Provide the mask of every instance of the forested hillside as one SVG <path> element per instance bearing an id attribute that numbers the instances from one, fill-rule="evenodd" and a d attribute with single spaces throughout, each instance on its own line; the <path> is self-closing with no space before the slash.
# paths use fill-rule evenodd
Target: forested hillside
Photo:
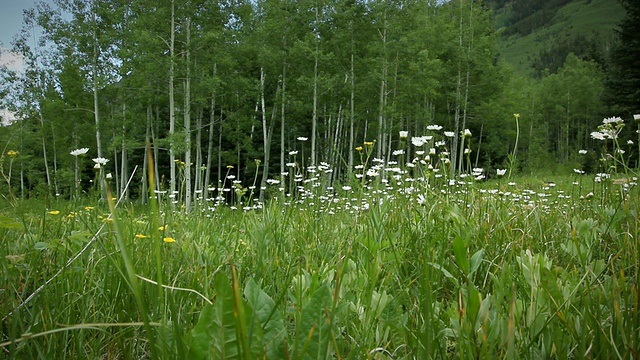
<path id="1" fill-rule="evenodd" d="M 602 102 L 604 70 L 598 63 L 571 54 L 556 72 L 536 82 L 513 75 L 499 53 L 499 34 L 495 32 L 491 9 L 482 1 L 349 1 L 335 0 L 283 1 L 122 1 L 59 0 L 54 8 L 41 4 L 26 14 L 23 32 L 14 43 L 14 51 L 24 54 L 28 71 L 21 73 L 3 69 L 1 105 L 14 111 L 20 120 L 0 129 L 0 142 L 13 156 L 4 158 L 5 186 L 16 188 L 20 194 L 71 194 L 95 188 L 90 180 L 111 172 L 119 191 L 132 175 L 131 195 L 146 194 L 147 152 L 153 154 L 158 189 L 174 192 L 189 206 L 192 197 L 206 197 L 232 174 L 240 190 L 279 181 L 287 189 L 295 187 L 296 175 L 323 169 L 332 182 L 350 182 L 354 165 L 369 165 L 373 158 L 388 162 L 410 162 L 426 152 L 399 135 L 406 130 L 410 137 L 428 136 L 450 160 L 449 175 L 468 173 L 473 167 L 502 168 L 511 163 L 515 171 L 563 171 L 581 163 L 596 171 L 594 158 L 578 157 L 578 150 L 595 148 L 589 135 L 608 113 Z M 89 157 L 110 160 L 98 173 L 90 160 L 69 153 L 87 147 Z M 36 47 L 26 40 L 36 27 L 43 33 Z M 511 28 L 526 33 L 525 20 L 517 15 Z M 560 6 L 548 9 L 537 2 L 525 2 L 544 14 Z M 467 140 L 461 134 L 467 128 L 473 136 Z"/>
<path id="2" fill-rule="evenodd" d="M 554 73 L 561 68 L 567 55 L 571 52 L 582 59 L 593 60 L 602 65 L 609 56 L 616 37 L 614 30 L 622 19 L 625 12 L 621 4 L 616 0 L 537 0 L 533 1 L 519 0 L 509 1 L 497 0 L 484 1 L 492 10 L 496 27 L 501 33 L 501 53 L 509 63 L 513 65 L 518 72 L 539 77 L 547 72 Z"/>

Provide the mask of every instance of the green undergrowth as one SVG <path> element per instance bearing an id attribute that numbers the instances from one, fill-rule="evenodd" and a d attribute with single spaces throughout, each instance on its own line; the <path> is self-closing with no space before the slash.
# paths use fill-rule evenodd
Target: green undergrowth
<path id="1" fill-rule="evenodd" d="M 0 313 L 2 317 L 1 357 L 9 359 L 40 358 L 331 359 L 524 358 L 637 358 L 640 345 L 640 317 L 638 309 L 638 191 L 632 179 L 594 183 L 568 178 L 497 180 L 482 184 L 466 183 L 442 189 L 416 187 L 412 193 L 379 192 L 364 188 L 330 200 L 314 198 L 269 201 L 260 209 L 245 211 L 224 206 L 209 212 L 204 206 L 187 214 L 168 202 L 157 209 L 122 203 L 112 213 L 103 201 L 91 206 L 70 202 L 7 205 L 0 218 Z"/>

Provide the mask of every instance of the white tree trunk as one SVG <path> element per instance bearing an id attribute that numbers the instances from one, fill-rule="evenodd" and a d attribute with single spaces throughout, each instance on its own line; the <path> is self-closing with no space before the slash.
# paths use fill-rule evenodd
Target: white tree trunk
<path id="1" fill-rule="evenodd" d="M 282 187 L 284 188 L 284 179 L 281 175 L 286 172 L 285 163 L 286 150 L 285 147 L 285 140 L 286 136 L 285 131 L 285 106 L 286 94 L 285 96 L 286 88 L 286 62 L 284 65 L 283 63 L 282 78 L 281 108 L 280 141 L 280 172 L 283 183 Z M 289 175 L 292 176 L 292 174 Z"/>
<path id="2" fill-rule="evenodd" d="M 170 127 L 169 131 L 170 143 L 169 153 L 170 157 L 170 187 L 171 195 L 175 195 L 176 185 L 176 169 L 174 149 L 175 118 L 174 84 L 174 63 L 175 41 L 175 1 L 171 0 L 171 6 L 170 53 L 169 87 L 169 107 Z"/>
<path id="3" fill-rule="evenodd" d="M 186 26 L 186 34 L 187 38 L 186 43 L 186 77 L 184 81 L 185 94 L 184 101 L 184 120 L 185 152 L 185 163 L 184 167 L 185 185 L 185 210 L 188 214 L 191 208 L 192 196 L 191 171 L 191 114 L 190 91 L 190 52 L 189 48 L 190 44 L 190 29 L 191 23 L 190 19 L 187 19 Z"/>

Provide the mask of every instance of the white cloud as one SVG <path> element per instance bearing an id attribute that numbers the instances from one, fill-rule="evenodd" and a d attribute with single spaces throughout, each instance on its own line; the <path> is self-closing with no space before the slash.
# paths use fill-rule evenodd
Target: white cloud
<path id="1" fill-rule="evenodd" d="M 24 70 L 24 65 L 23 61 L 22 56 L 11 51 L 5 48 L 0 46 L 0 66 L 6 66 L 9 70 L 18 71 L 20 72 Z M 4 108 L 0 108 L 0 126 L 5 126 L 10 124 L 16 120 L 15 114 Z"/>
<path id="2" fill-rule="evenodd" d="M 15 114 L 11 112 L 7 109 L 0 109 L 0 125 L 3 126 L 9 125 L 14 121 L 16 120 L 15 115 Z"/>
<path id="3" fill-rule="evenodd" d="M 23 71 L 24 67 L 22 55 L 12 52 L 8 49 L 0 47 L 0 66 L 6 66 L 8 69 L 16 71 Z"/>

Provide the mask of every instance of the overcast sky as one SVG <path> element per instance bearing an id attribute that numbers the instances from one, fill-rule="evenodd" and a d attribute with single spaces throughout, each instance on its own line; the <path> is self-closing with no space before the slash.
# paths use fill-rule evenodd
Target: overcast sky
<path id="1" fill-rule="evenodd" d="M 6 48 L 10 48 L 12 39 L 15 34 L 18 33 L 21 27 L 23 16 L 23 10 L 31 7 L 35 4 L 36 0 L 0 0 L 0 43 Z"/>
<path id="2" fill-rule="evenodd" d="M 23 14 L 23 10 L 33 7 L 38 0 L 0 0 L 0 46 L 5 50 L 11 48 L 11 42 L 13 38 L 20 30 L 22 26 Z M 21 65 L 19 57 L 6 51 L 0 51 L 0 65 L 6 65 L 10 68 L 15 69 L 20 69 Z M 52 2 L 52 0 L 44 0 L 48 2 Z"/>

